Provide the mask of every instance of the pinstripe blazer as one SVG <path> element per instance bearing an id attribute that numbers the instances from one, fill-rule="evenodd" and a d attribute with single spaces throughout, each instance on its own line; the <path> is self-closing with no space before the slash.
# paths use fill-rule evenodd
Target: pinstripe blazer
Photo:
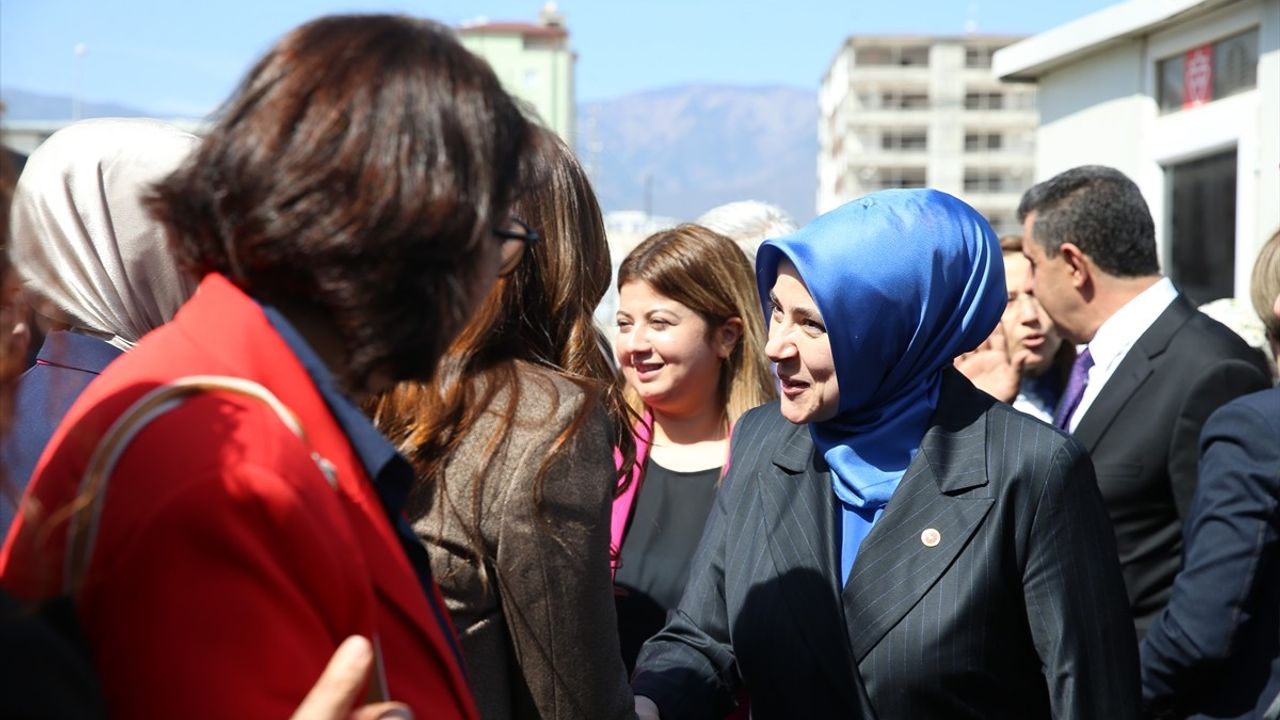
<path id="1" fill-rule="evenodd" d="M 773 403 L 745 414 L 735 430 L 731 471 L 722 486 L 696 556 L 690 584 L 666 628 L 646 644 L 638 661 L 632 689 L 656 701 L 665 720 L 721 717 L 742 687 L 749 693 L 754 718 L 1137 718 L 1140 692 L 1135 638 L 1111 530 L 1088 458 L 1074 440 L 976 390 L 960 373 L 947 369 L 930 429 L 885 511 L 860 548 L 848 586 L 839 588 L 834 496 L 825 462 L 816 454 L 807 427 L 787 423 Z"/>

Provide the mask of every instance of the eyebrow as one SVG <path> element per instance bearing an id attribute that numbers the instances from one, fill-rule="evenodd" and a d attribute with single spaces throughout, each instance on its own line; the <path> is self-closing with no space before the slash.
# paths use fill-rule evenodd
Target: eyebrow
<path id="1" fill-rule="evenodd" d="M 821 316 L 817 309 L 809 306 L 798 306 L 791 309 L 793 313 L 807 320 L 820 323 L 822 322 Z"/>
<path id="2" fill-rule="evenodd" d="M 681 319 L 682 316 L 674 310 L 663 306 L 659 306 L 640 313 L 640 317 L 651 318 L 658 313 L 666 313 L 671 315 L 678 320 Z M 620 317 L 624 316 L 630 320 L 633 316 L 628 312 L 620 309 L 616 311 L 615 317 Z"/>
<path id="3" fill-rule="evenodd" d="M 820 314 L 815 307 L 805 305 L 803 306 L 796 306 L 791 309 L 792 313 L 804 319 L 821 323 L 823 322 Z M 776 307 L 781 308 L 782 304 L 777 298 L 775 293 L 771 291 L 769 295 L 770 302 Z"/>

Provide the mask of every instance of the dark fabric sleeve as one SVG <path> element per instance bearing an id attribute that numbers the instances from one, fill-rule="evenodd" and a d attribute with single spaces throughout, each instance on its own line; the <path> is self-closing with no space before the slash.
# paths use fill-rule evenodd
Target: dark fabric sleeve
<path id="1" fill-rule="evenodd" d="M 730 469 L 720 487 L 693 561 L 689 584 L 677 609 L 671 615 L 665 628 L 643 645 L 631 684 L 636 695 L 648 697 L 658 705 L 663 720 L 700 720 L 722 717 L 732 709 L 740 682 L 730 638 L 730 618 L 726 602 L 725 587 L 726 550 L 729 530 L 734 522 L 734 508 L 739 499 L 738 487 L 753 469 L 741 462 L 740 442 L 752 420 L 748 414 L 735 429 L 731 447 Z"/>
<path id="2" fill-rule="evenodd" d="M 1280 534 L 1280 427 L 1246 403 L 1230 403 L 1211 416 L 1203 429 L 1199 484 L 1186 528 L 1183 569 L 1176 579 L 1170 602 L 1146 636 L 1141 648 L 1144 703 L 1154 709 L 1173 709 L 1205 687 L 1213 671 L 1234 655 L 1240 645 L 1242 629 L 1248 626 L 1252 606 L 1249 601 L 1263 584 L 1280 582 L 1280 578 L 1259 578 L 1259 567 L 1276 567 L 1268 558 L 1277 551 Z M 1280 402 L 1280 396 L 1273 392 L 1268 399 Z"/>
<path id="3" fill-rule="evenodd" d="M 609 519 L 615 475 L 607 434 L 608 420 L 598 406 L 547 469 L 540 495 L 523 483 L 506 492 L 496 556 L 496 573 L 503 590 L 499 593 L 518 666 L 540 717 L 561 720 L 602 720 L 634 717 L 633 703 L 620 653 L 609 565 Z M 518 466 L 533 476 L 550 443 L 565 429 L 549 420 L 536 442 L 529 442 Z M 557 414 L 567 424 L 574 418 L 579 401 L 573 411 Z"/>
<path id="4" fill-rule="evenodd" d="M 1179 517 L 1185 524 L 1195 492 L 1200 456 L 1199 438 L 1205 422 L 1212 413 L 1235 398 L 1270 387 L 1269 379 L 1255 366 L 1242 360 L 1227 360 L 1212 365 L 1195 379 L 1175 422 L 1170 445 L 1168 471 Z"/>
<path id="5" fill-rule="evenodd" d="M 1108 718 L 1116 720 L 1139 717 L 1140 688 L 1137 655 L 1137 642 L 1112 531 L 1090 461 L 1078 442 L 1070 441 L 1055 452 L 1034 510 L 1023 582 L 1026 609 L 1034 646 L 1042 662 L 1054 718 Z"/>

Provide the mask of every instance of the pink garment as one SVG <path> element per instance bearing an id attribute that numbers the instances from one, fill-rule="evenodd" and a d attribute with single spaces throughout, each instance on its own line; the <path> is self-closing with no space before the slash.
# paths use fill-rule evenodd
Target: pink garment
<path id="1" fill-rule="evenodd" d="M 623 494 L 615 498 L 612 505 L 611 528 L 611 573 L 615 578 L 627 526 L 635 507 L 652 443 L 653 414 L 648 408 L 633 428 L 633 435 L 635 442 L 635 461 L 630 471 L 630 482 Z M 615 466 L 619 473 L 618 484 L 620 487 L 625 479 L 622 475 L 623 456 L 620 450 L 615 447 L 614 454 Z M 721 473 L 721 479 L 727 475 L 730 465 L 730 459 L 727 455 Z M 729 427 L 730 438 L 733 426 Z"/>
<path id="2" fill-rule="evenodd" d="M 630 471 L 630 483 L 623 494 L 615 498 L 612 506 L 611 529 L 611 574 L 615 576 L 619 561 L 627 524 L 634 509 L 651 445 L 653 420 L 652 412 L 646 409 L 645 413 L 632 429 L 635 442 L 635 461 Z M 614 451 L 615 467 L 619 472 L 618 485 L 626 481 L 622 474 L 623 454 L 616 447 Z"/>

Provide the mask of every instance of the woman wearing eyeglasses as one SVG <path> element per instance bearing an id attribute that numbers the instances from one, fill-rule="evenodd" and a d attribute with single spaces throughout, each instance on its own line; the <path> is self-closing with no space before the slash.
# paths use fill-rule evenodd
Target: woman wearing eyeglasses
<path id="1" fill-rule="evenodd" d="M 503 274 L 472 321 L 447 352 L 432 384 L 403 384 L 371 405 L 376 423 L 413 462 L 419 479 L 409 498 L 408 514 L 430 557 L 432 568 L 457 628 L 483 718 L 611 719 L 632 717 L 632 699 L 618 648 L 607 542 L 614 478 L 610 447 L 629 440 L 626 410 L 592 312 L 610 282 L 610 264 L 601 214 L 586 177 L 567 146 L 545 131 L 533 165 L 538 182 L 515 205 L 517 214 L 494 232 L 503 243 Z"/>
<path id="2" fill-rule="evenodd" d="M 0 586 L 27 602 L 72 594 L 110 713 L 116 717 L 287 717 L 295 711 L 346 637 L 363 635 L 376 662 L 365 697 L 403 701 L 420 718 L 478 718 L 455 638 L 425 554 L 401 512 L 413 472 L 355 403 L 402 380 L 430 378 L 441 355 L 494 282 L 501 262 L 493 233 L 519 193 L 534 130 L 487 64 L 467 51 L 442 24 L 403 16 L 355 15 L 321 17 L 285 35 L 251 70 L 192 156 L 150 190 L 145 206 L 164 227 L 182 266 L 202 281 L 173 319 L 112 363 L 79 397 L 48 445 L 0 558 Z"/>

